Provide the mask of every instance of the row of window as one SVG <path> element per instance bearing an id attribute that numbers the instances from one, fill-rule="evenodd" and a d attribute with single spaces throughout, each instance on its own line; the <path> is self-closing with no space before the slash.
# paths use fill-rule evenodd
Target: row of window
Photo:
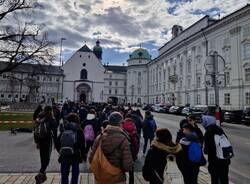
<path id="1" fill-rule="evenodd" d="M 109 86 L 112 86 L 113 82 L 112 84 L 112 81 L 109 81 Z M 115 86 L 118 86 L 118 81 L 115 81 Z M 124 86 L 126 86 L 126 81 L 124 81 Z"/>
<path id="2" fill-rule="evenodd" d="M 2 98 L 6 98 L 6 97 L 10 99 L 13 98 L 17 98 L 17 99 L 20 97 L 18 96 L 20 95 L 16 94 L 12 96 L 12 94 L 6 94 L 8 95 L 2 94 L 0 96 Z M 25 97 L 26 99 L 26 95 L 22 95 L 23 100 Z"/>
<path id="3" fill-rule="evenodd" d="M 116 88 L 114 91 L 114 94 L 118 94 L 118 90 Z M 109 94 L 112 94 L 112 90 L 110 88 L 109 90 Z M 126 95 L 126 90 L 125 91 L 124 89 L 123 94 Z"/>

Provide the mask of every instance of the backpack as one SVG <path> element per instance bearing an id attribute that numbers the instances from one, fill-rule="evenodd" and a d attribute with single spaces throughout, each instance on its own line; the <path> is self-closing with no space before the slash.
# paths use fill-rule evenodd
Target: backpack
<path id="1" fill-rule="evenodd" d="M 46 121 L 45 123 L 45 119 L 41 119 L 41 120 L 36 121 L 36 125 L 34 129 L 34 133 L 35 139 L 43 139 L 48 137 L 48 125 Z"/>
<path id="2" fill-rule="evenodd" d="M 197 164 L 201 163 L 202 159 L 202 154 L 203 156 L 202 151 L 201 144 L 197 142 L 195 142 L 193 141 L 188 147 L 188 157 L 189 161 L 190 161 Z"/>
<path id="3" fill-rule="evenodd" d="M 94 141 L 95 137 L 95 135 L 93 127 L 90 123 L 89 125 L 86 125 L 83 132 L 84 134 L 85 141 Z"/>
<path id="4" fill-rule="evenodd" d="M 121 169 L 117 167 L 112 165 L 108 160 L 104 154 L 101 148 L 101 141 L 100 141 L 96 151 L 92 160 L 90 166 L 91 171 L 94 173 L 95 179 L 96 179 L 98 183 L 105 184 L 113 184 L 118 182 L 122 173 L 122 171 Z"/>
<path id="5" fill-rule="evenodd" d="M 74 153 L 74 147 L 76 143 L 76 132 L 72 130 L 64 130 L 61 136 L 60 144 L 61 143 L 60 155 L 65 158 L 72 157 Z"/>
<path id="6" fill-rule="evenodd" d="M 216 150 L 216 157 L 219 159 L 229 159 L 233 157 L 234 155 L 232 146 L 228 139 L 225 135 L 226 134 L 220 134 L 222 135 L 215 134 L 214 137 L 215 144 Z"/>

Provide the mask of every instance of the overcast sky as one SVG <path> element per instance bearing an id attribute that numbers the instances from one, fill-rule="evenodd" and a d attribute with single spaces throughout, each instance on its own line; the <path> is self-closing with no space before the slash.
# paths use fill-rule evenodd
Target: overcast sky
<path id="1" fill-rule="evenodd" d="M 39 0 L 36 6 L 36 15 L 33 16 L 36 22 L 44 23 L 51 39 L 59 43 L 62 36 L 68 40 L 63 42 L 63 59 L 65 61 L 78 49 L 86 43 L 91 49 L 95 45 L 95 41 L 99 38 L 103 51 L 103 63 L 118 64 L 125 63 L 128 58 L 130 52 L 139 47 L 140 44 L 149 50 L 150 54 L 155 58 L 158 54 L 158 48 L 171 39 L 171 28 L 174 24 L 178 24 L 186 28 L 207 14 L 217 19 L 219 12 L 222 17 L 229 14 L 238 9 L 246 5 L 250 0 Z M 56 50 L 59 54 L 59 45 L 58 43 Z"/>

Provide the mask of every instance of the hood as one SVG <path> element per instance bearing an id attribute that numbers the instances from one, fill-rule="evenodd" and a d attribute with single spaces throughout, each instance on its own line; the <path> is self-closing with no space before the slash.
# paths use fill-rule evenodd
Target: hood
<path id="1" fill-rule="evenodd" d="M 107 154 L 111 153 L 121 145 L 125 139 L 127 139 L 125 132 L 120 127 L 108 125 L 104 130 L 102 135 L 101 136 L 102 143 L 101 147 L 105 154 Z"/>
<path id="2" fill-rule="evenodd" d="M 182 149 L 181 145 L 179 144 L 178 144 L 174 146 L 168 146 L 164 144 L 159 142 L 160 141 L 154 140 L 153 140 L 151 145 L 159 149 L 171 154 L 175 154 L 179 153 Z"/>
<path id="3" fill-rule="evenodd" d="M 64 129 L 66 130 L 70 130 L 77 131 L 77 130 L 79 127 L 80 126 L 73 122 L 68 122 L 64 125 Z"/>
<path id="4" fill-rule="evenodd" d="M 204 128 L 207 128 L 208 126 L 216 124 L 216 120 L 215 117 L 207 115 L 203 115 L 205 116 L 202 116 L 202 124 Z"/>
<path id="5" fill-rule="evenodd" d="M 95 119 L 95 115 L 93 114 L 87 114 L 87 120 L 91 120 Z"/>
<path id="6" fill-rule="evenodd" d="M 127 132 L 131 132 L 135 131 L 136 128 L 134 123 L 132 119 L 125 119 L 122 126 L 123 126 L 123 130 L 124 128 Z"/>

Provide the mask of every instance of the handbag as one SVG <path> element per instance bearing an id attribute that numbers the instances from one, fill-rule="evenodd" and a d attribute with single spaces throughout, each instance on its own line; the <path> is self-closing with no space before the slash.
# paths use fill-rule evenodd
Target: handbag
<path id="1" fill-rule="evenodd" d="M 116 183 L 119 179 L 122 173 L 123 173 L 121 169 L 117 167 L 112 165 L 108 160 L 104 154 L 101 148 L 101 140 L 100 142 L 95 153 L 92 161 L 90 167 L 91 170 L 94 174 L 95 178 L 99 184 L 112 184 Z"/>

